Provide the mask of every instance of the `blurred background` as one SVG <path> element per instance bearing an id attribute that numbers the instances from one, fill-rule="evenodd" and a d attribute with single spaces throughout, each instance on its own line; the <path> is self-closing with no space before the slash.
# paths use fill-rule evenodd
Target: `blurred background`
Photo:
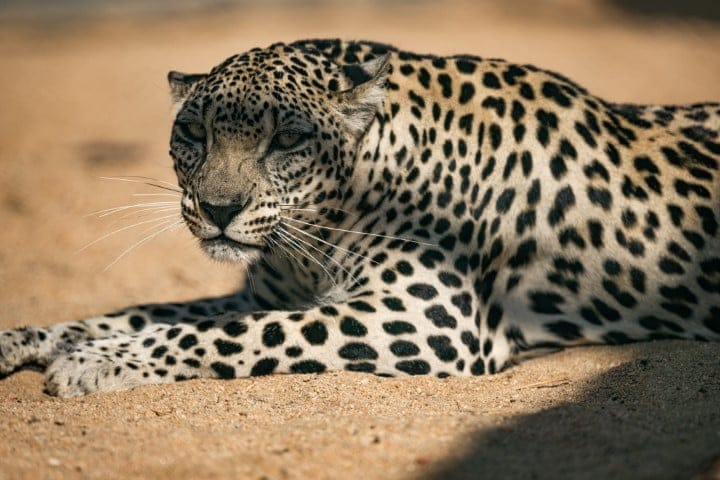
<path id="1" fill-rule="evenodd" d="M 167 146 L 171 121 L 165 76 L 169 69 L 202 73 L 234 53 L 275 42 L 311 37 L 336 37 L 377 40 L 422 53 L 467 53 L 533 64 L 562 73 L 611 101 L 642 103 L 685 103 L 720 99 L 720 0 L 542 0 L 430 1 L 374 0 L 358 1 L 222 0 L 198 1 L 2 0 L 0 4 L 0 299 L 0 327 L 25 323 L 50 323 L 145 301 L 180 299 L 228 292 L 242 277 L 234 267 L 214 265 L 202 256 L 184 228 L 149 239 L 123 257 L 108 270 L 104 268 L 148 235 L 148 224 L 122 229 L 149 217 L 93 216 L 92 211 L 152 199 L 132 195 L 157 191 L 140 185 L 100 179 L 105 176 L 138 175 L 174 182 Z M 121 230 L 78 254 L 79 248 L 115 230 Z"/>

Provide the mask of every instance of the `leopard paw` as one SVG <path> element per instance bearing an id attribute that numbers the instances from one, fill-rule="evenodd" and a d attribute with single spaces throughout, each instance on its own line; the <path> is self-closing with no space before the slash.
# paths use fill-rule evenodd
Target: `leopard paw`
<path id="1" fill-rule="evenodd" d="M 106 392 L 127 389 L 141 384 L 143 377 L 138 365 L 130 362 L 126 362 L 105 353 L 88 351 L 78 348 L 74 352 L 57 357 L 47 368 L 44 386 L 45 392 L 50 395 L 62 397 L 72 397 L 81 396 L 98 392 Z"/>
<path id="2" fill-rule="evenodd" d="M 31 365 L 35 365 L 41 367 L 45 367 L 52 356 L 52 346 L 49 332 L 43 328 L 26 327 L 22 328 L 11 329 L 0 332 L 0 377 L 6 376 L 24 366 Z"/>

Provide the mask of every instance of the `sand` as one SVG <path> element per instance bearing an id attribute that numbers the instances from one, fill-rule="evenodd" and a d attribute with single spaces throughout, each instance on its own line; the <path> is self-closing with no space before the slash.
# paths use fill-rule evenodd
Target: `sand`
<path id="1" fill-rule="evenodd" d="M 77 254 L 80 247 L 133 220 L 87 217 L 92 211 L 136 201 L 168 200 L 161 197 L 135 197 L 131 194 L 154 191 L 138 185 L 100 179 L 104 176 L 141 175 L 173 181 L 167 147 L 170 118 L 165 75 L 168 70 L 204 71 L 235 52 L 281 40 L 338 36 L 384 41 L 418 51 L 503 57 L 556 69 L 611 100 L 645 103 L 679 103 L 720 99 L 720 30 L 716 24 L 665 18 L 631 17 L 597 2 L 555 0 L 544 2 L 453 3 L 448 5 L 366 2 L 354 8 L 344 3 L 287 4 L 178 14 L 160 13 L 30 22 L 14 14 L 0 18 L 0 328 L 32 324 L 50 324 L 149 301 L 175 301 L 231 292 L 242 280 L 242 270 L 203 258 L 189 233 L 181 229 L 159 237 L 133 251 L 105 270 L 125 249 L 142 238 L 143 225 L 112 236 Z M 43 395 L 41 374 L 27 371 L 0 381 L 0 480 L 26 478 L 483 478 L 720 478 L 720 344 L 657 342 L 630 346 L 579 348 L 534 360 L 493 377 L 462 379 L 388 379 L 348 373 L 218 381 L 198 381 L 64 400 Z"/>

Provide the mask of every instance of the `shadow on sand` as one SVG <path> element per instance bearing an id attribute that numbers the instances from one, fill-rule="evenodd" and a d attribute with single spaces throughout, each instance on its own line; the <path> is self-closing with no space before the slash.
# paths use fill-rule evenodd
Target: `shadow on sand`
<path id="1" fill-rule="evenodd" d="M 426 478 L 436 480 L 481 478 L 512 479 L 622 479 L 687 479 L 707 470 L 720 449 L 720 350 L 717 345 L 701 346 L 712 350 L 714 354 L 702 357 L 685 345 L 676 350 L 673 345 L 684 342 L 671 342 L 669 352 L 641 354 L 632 361 L 618 366 L 590 381 L 588 388 L 579 394 L 576 400 L 546 410 L 520 417 L 508 426 L 474 432 L 469 443 L 471 447 L 436 466 Z M 701 478 L 720 478 L 720 472 L 712 468 L 715 475 Z"/>

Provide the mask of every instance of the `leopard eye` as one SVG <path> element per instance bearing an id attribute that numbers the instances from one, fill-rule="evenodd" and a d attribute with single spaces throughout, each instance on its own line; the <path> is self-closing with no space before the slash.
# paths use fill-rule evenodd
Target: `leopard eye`
<path id="1" fill-rule="evenodd" d="M 201 123 L 193 122 L 189 122 L 187 123 L 179 123 L 179 127 L 182 133 L 186 137 L 191 140 L 199 143 L 203 143 L 206 138 L 206 132 L 204 127 Z"/>
<path id="2" fill-rule="evenodd" d="M 300 133 L 294 132 L 280 132 L 274 136 L 271 143 L 271 148 L 282 150 L 288 150 L 293 148 L 301 144 L 306 138 L 306 136 Z"/>

